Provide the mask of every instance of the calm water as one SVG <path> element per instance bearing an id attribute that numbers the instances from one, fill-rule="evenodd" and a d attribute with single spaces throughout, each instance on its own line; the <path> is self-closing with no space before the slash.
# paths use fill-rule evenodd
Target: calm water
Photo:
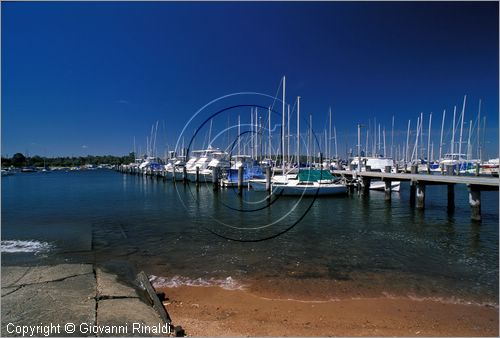
<path id="1" fill-rule="evenodd" d="M 200 283 L 220 281 L 234 283 L 263 279 L 322 281 L 341 281 L 359 289 L 378 285 L 385 292 L 450 297 L 498 304 L 498 233 L 499 229 L 498 192 L 482 192 L 482 224 L 471 222 L 466 187 L 456 186 L 456 210 L 452 215 L 446 212 L 446 187 L 427 186 L 426 208 L 423 213 L 409 207 L 408 185 L 403 184 L 400 193 L 394 193 L 391 205 L 385 202 L 383 193 L 371 192 L 368 198 L 353 194 L 347 197 L 297 199 L 281 197 L 269 204 L 262 193 L 248 192 L 240 199 L 233 189 L 213 193 L 209 185 L 198 188 L 103 170 L 92 171 L 19 174 L 2 178 L 2 264 L 47 264 L 65 262 L 107 263 L 125 261 L 136 269 L 142 269 L 151 274 L 168 277 L 170 282 L 196 281 Z M 225 239 L 220 236 L 246 241 L 254 241 L 273 236 L 289 228 L 285 233 L 272 239 L 255 242 L 239 242 Z"/>

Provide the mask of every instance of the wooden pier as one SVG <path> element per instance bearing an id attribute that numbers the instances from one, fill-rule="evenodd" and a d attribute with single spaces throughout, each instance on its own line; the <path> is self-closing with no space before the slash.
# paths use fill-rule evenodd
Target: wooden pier
<path id="1" fill-rule="evenodd" d="M 455 208 L 454 199 L 454 188 L 455 184 L 464 184 L 468 187 L 469 193 L 469 203 L 471 207 L 471 219 L 475 221 L 481 221 L 481 191 L 498 191 L 500 182 L 499 178 L 474 176 L 459 176 L 436 174 L 418 174 L 414 169 L 411 174 L 405 173 L 374 172 L 369 170 L 360 172 L 353 170 L 333 170 L 332 173 L 344 177 L 356 180 L 362 182 L 362 189 L 366 192 L 369 188 L 371 179 L 378 179 L 386 182 L 386 200 L 390 200 L 390 189 L 392 181 L 406 181 L 410 182 L 410 204 L 418 209 L 424 210 L 425 206 L 425 193 L 427 185 L 447 185 L 448 189 L 448 210 L 451 211 Z"/>
<path id="2" fill-rule="evenodd" d="M 467 176 L 459 176 L 453 175 L 453 172 L 448 170 L 443 174 L 419 174 L 413 165 L 411 169 L 411 173 L 390 173 L 390 167 L 385 168 L 387 172 L 372 171 L 368 165 L 365 171 L 347 170 L 332 170 L 332 174 L 340 176 L 349 181 L 356 182 L 356 185 L 361 192 L 365 194 L 369 191 L 371 180 L 381 180 L 385 182 L 385 200 L 390 202 L 392 193 L 391 186 L 391 181 L 406 181 L 410 183 L 410 205 L 421 210 L 425 209 L 426 186 L 431 185 L 447 185 L 447 208 L 450 213 L 455 209 L 455 184 L 463 184 L 468 187 L 469 195 L 469 204 L 471 208 L 471 219 L 474 221 L 481 221 L 481 191 L 499 191 L 500 179 L 495 177 Z M 137 168 L 133 168 L 125 166 L 120 166 L 117 171 L 130 174 L 141 175 L 146 175 L 154 178 L 166 180 L 166 170 L 155 171 L 149 170 L 142 171 Z M 220 178 L 221 172 L 217 168 L 212 173 L 212 183 L 215 192 L 221 187 Z M 238 174 L 238 194 L 241 195 L 244 187 L 243 180 L 243 170 L 239 167 Z M 271 186 L 270 177 L 272 173 L 270 167 L 266 167 L 266 187 L 269 191 Z M 199 187 L 201 180 L 199 169 L 197 167 L 194 184 Z M 188 183 L 187 174 L 184 166 L 182 182 L 185 184 Z M 175 174 L 172 180 L 175 183 Z"/>

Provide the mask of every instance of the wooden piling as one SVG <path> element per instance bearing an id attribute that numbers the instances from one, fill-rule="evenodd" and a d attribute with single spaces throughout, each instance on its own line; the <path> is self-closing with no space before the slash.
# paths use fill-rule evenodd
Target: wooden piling
<path id="1" fill-rule="evenodd" d="M 422 183 L 418 183 L 417 185 L 416 192 L 416 197 L 417 201 L 416 208 L 419 209 L 423 210 L 425 207 L 425 195 L 426 185 Z"/>
<path id="2" fill-rule="evenodd" d="M 480 190 L 470 185 L 468 186 L 469 194 L 469 203 L 471 207 L 471 220 L 480 222 L 481 220 L 481 200 L 480 202 L 481 197 Z"/>
<path id="3" fill-rule="evenodd" d="M 410 205 L 413 206 L 415 205 L 416 189 L 417 182 L 413 180 L 410 183 Z M 418 174 L 418 166 L 416 165 L 412 165 L 411 168 L 411 174 Z"/>
<path id="4" fill-rule="evenodd" d="M 391 181 L 386 179 L 385 181 L 384 179 L 385 185 L 385 190 L 384 188 L 385 194 L 385 201 L 391 201 L 391 191 L 392 185 Z"/>
<path id="5" fill-rule="evenodd" d="M 241 167 L 238 167 L 238 184 L 237 182 L 238 190 L 238 195 L 242 196 L 243 182 L 243 176 L 244 170 L 243 166 L 239 166 Z"/>
<path id="6" fill-rule="evenodd" d="M 268 166 L 266 168 L 266 190 L 267 192 L 271 192 L 271 168 L 272 167 Z"/>
<path id="7" fill-rule="evenodd" d="M 218 190 L 219 186 L 219 169 L 218 167 L 214 167 L 213 169 L 212 167 L 212 176 L 213 190 L 216 191 Z"/>
<path id="8" fill-rule="evenodd" d="M 199 184 L 199 168 L 197 165 L 195 169 L 196 173 L 195 178 L 196 185 L 198 188 Z"/>
<path id="9" fill-rule="evenodd" d="M 362 178 L 363 186 L 363 194 L 368 194 L 371 182 L 371 178 L 369 177 L 364 177 Z M 365 166 L 365 171 L 367 172 L 371 172 L 371 166 Z"/>
<path id="10" fill-rule="evenodd" d="M 446 175 L 451 176 L 454 174 L 454 166 L 452 165 L 446 165 Z"/>
<path id="11" fill-rule="evenodd" d="M 447 208 L 448 212 L 452 212 L 455 208 L 455 184 L 448 184 L 447 187 Z"/>
<path id="12" fill-rule="evenodd" d="M 479 176 L 480 174 L 480 162 L 476 162 L 475 172 L 475 176 Z"/>
<path id="13" fill-rule="evenodd" d="M 185 185 L 187 182 L 187 169 L 184 165 L 183 168 L 183 181 Z"/>

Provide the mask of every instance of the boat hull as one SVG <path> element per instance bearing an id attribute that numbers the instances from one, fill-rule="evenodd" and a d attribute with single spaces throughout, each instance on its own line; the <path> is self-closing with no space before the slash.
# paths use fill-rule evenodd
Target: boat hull
<path id="1" fill-rule="evenodd" d="M 385 189 L 385 182 L 381 181 L 372 181 L 370 184 L 370 190 L 384 191 Z M 401 185 L 400 181 L 394 181 L 392 182 L 391 183 L 391 191 L 395 192 L 399 192 L 400 190 L 400 185 Z"/>

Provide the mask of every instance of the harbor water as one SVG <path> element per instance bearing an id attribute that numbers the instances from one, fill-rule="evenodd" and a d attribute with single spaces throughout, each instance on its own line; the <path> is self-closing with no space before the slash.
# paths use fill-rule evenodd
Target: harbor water
<path id="1" fill-rule="evenodd" d="M 228 288 L 248 288 L 259 289 L 275 287 L 308 290 L 311 297 L 329 299 L 333 297 L 373 295 L 425 297 L 461 302 L 477 302 L 498 306 L 498 268 L 499 208 L 498 191 L 482 192 L 482 223 L 471 222 L 466 186 L 456 185 L 456 211 L 447 213 L 446 186 L 427 186 L 424 212 L 410 207 L 408 183 L 402 183 L 400 193 L 393 193 L 391 203 L 384 201 L 384 193 L 373 191 L 367 196 L 359 196 L 356 191 L 346 196 L 313 198 L 277 197 L 267 200 L 266 193 L 245 191 L 240 198 L 234 188 L 214 192 L 210 184 L 188 185 L 142 176 L 124 174 L 109 170 L 88 171 L 20 173 L 2 178 L 2 265 L 54 264 L 63 262 L 109 264 L 125 261 L 138 271 L 145 270 L 158 285 L 218 285 Z"/>

